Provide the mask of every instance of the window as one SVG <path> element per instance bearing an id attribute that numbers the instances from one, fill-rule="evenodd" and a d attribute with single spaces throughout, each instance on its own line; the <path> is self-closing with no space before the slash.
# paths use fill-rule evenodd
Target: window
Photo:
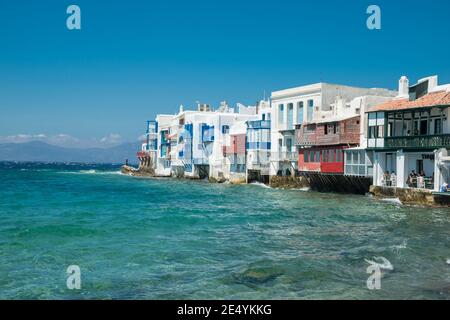
<path id="1" fill-rule="evenodd" d="M 297 111 L 297 123 L 299 124 L 303 123 L 303 117 L 304 103 L 302 102 L 298 102 L 297 105 L 298 110 Z"/>
<path id="2" fill-rule="evenodd" d="M 435 135 L 442 134 L 442 120 L 440 119 L 435 119 L 434 122 L 434 133 Z"/>
<path id="3" fill-rule="evenodd" d="M 376 137 L 380 138 L 383 138 L 384 136 L 384 126 L 378 126 L 378 136 Z"/>
<path id="4" fill-rule="evenodd" d="M 333 133 L 336 134 L 338 133 L 338 124 L 336 123 L 334 123 L 333 128 Z"/>
<path id="5" fill-rule="evenodd" d="M 345 163 L 345 175 L 356 176 L 372 176 L 373 172 L 373 168 L 372 163 L 365 151 L 349 151 L 345 151 L 346 156 Z"/>
<path id="6" fill-rule="evenodd" d="M 288 152 L 290 152 L 292 148 L 292 140 L 291 138 L 287 138 L 286 141 L 286 148 Z"/>
<path id="7" fill-rule="evenodd" d="M 339 149 L 340 150 L 337 150 L 336 158 L 336 162 L 343 162 L 343 150 Z"/>
<path id="8" fill-rule="evenodd" d="M 383 138 L 384 136 L 384 126 L 370 126 L 369 129 L 369 138 L 372 139 Z"/>
<path id="9" fill-rule="evenodd" d="M 311 134 L 315 133 L 316 126 L 314 125 L 308 125 L 303 127 L 304 129 L 304 133 L 307 134 Z"/>
<path id="10" fill-rule="evenodd" d="M 369 129 L 369 138 L 371 139 L 375 139 L 376 137 L 376 126 L 370 126 Z"/>
<path id="11" fill-rule="evenodd" d="M 332 162 L 336 162 L 335 159 L 335 155 L 336 151 L 333 149 L 331 150 L 329 150 L 329 161 Z"/>
<path id="12" fill-rule="evenodd" d="M 307 163 L 309 162 L 309 153 L 310 152 L 306 151 L 304 153 L 304 162 Z"/>
<path id="13" fill-rule="evenodd" d="M 388 123 L 387 132 L 387 137 L 392 137 L 394 133 L 393 130 L 393 123 L 391 122 Z"/>
<path id="14" fill-rule="evenodd" d="M 224 134 L 228 134 L 230 130 L 230 126 L 228 125 L 223 125 L 222 128 L 222 133 Z"/>
<path id="15" fill-rule="evenodd" d="M 328 135 L 328 125 L 325 124 L 324 127 L 324 134 L 327 135 Z"/>
<path id="16" fill-rule="evenodd" d="M 288 127 L 290 130 L 293 126 L 293 110 L 294 106 L 293 103 L 290 103 L 286 106 L 288 107 L 287 114 L 287 121 Z"/>
<path id="17" fill-rule="evenodd" d="M 279 111 L 278 120 L 279 124 L 283 124 L 284 122 L 284 106 L 285 105 L 281 104 L 279 106 Z"/>
<path id="18" fill-rule="evenodd" d="M 428 133 L 428 121 L 426 120 L 422 120 L 420 123 L 420 135 L 427 135 Z"/>
<path id="19" fill-rule="evenodd" d="M 312 151 L 308 153 L 310 153 L 310 162 L 315 162 L 314 157 L 315 159 L 315 152 Z"/>
<path id="20" fill-rule="evenodd" d="M 307 109 L 307 121 L 310 122 L 311 122 L 313 118 L 314 106 L 314 101 L 312 100 L 308 100 L 307 103 L 308 108 Z"/>

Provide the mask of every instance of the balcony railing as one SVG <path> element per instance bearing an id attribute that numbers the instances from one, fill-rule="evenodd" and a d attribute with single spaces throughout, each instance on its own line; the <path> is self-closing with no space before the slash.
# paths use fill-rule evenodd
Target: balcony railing
<path id="1" fill-rule="evenodd" d="M 192 162 L 195 165 L 209 165 L 209 159 L 205 158 L 194 158 Z"/>
<path id="2" fill-rule="evenodd" d="M 272 152 L 271 155 L 271 161 L 284 162 L 284 161 L 289 162 L 298 161 L 298 153 L 296 152 L 291 152 L 285 151 L 287 152 Z"/>
<path id="3" fill-rule="evenodd" d="M 248 128 L 255 129 L 270 129 L 271 127 L 271 121 L 269 120 L 258 120 L 256 121 L 249 121 L 247 122 Z"/>
<path id="4" fill-rule="evenodd" d="M 435 135 L 419 136 L 397 137 L 389 137 L 385 138 L 384 148 L 388 148 L 422 149 L 431 148 L 445 148 L 450 147 L 450 134 L 445 134 L 443 135 Z"/>

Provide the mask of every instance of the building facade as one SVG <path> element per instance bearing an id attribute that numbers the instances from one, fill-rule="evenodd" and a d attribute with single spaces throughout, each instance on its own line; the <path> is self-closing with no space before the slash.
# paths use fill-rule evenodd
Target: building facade
<path id="1" fill-rule="evenodd" d="M 368 111 L 368 125 L 367 150 L 374 153 L 373 185 L 377 186 L 404 188 L 428 189 L 438 192 L 442 185 L 449 182 L 449 166 L 448 151 L 450 147 L 450 123 L 448 118 L 450 103 L 450 85 L 439 86 L 437 76 L 420 79 L 416 85 L 409 87 L 408 79 L 404 76 L 400 81 L 400 89 L 399 96 L 393 101 L 375 106 Z"/>
<path id="2" fill-rule="evenodd" d="M 247 121 L 246 138 L 246 148 L 247 182 L 253 182 L 253 181 L 265 183 L 269 183 L 271 159 L 271 107 L 269 101 L 260 101 L 257 106 L 257 120 Z"/>
<path id="3" fill-rule="evenodd" d="M 397 93 L 384 89 L 361 88 L 323 83 L 309 85 L 280 91 L 272 92 L 272 117 L 271 140 L 272 153 L 271 162 L 271 175 L 293 175 L 300 172 L 344 173 L 343 149 L 357 145 L 359 141 L 360 114 L 362 106 L 352 102 L 355 98 L 367 95 L 379 97 L 393 97 Z"/>

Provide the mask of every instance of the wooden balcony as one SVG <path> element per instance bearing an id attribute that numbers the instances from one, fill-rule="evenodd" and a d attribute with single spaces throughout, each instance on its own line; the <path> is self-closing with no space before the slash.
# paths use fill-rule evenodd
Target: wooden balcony
<path id="1" fill-rule="evenodd" d="M 385 138 L 384 144 L 384 148 L 412 149 L 422 149 L 445 148 L 450 148 L 450 134 L 444 134 L 442 135 L 430 135 L 418 136 L 396 137 L 389 137 Z"/>
<path id="2" fill-rule="evenodd" d="M 303 146 L 317 146 L 340 145 L 355 145 L 360 143 L 360 130 L 359 117 L 354 117 L 352 118 L 337 122 L 313 124 L 309 124 L 301 127 L 297 126 L 296 133 L 296 145 Z"/>

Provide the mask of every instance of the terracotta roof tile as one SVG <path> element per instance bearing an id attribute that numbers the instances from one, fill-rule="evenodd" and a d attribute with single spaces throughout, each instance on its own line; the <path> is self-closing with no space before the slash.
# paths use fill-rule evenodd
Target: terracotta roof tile
<path id="1" fill-rule="evenodd" d="M 431 93 L 430 93 L 414 101 L 410 101 L 407 99 L 393 100 L 373 107 L 368 110 L 368 112 L 382 111 L 397 110 L 412 109 L 417 108 L 437 106 L 450 106 L 450 91 L 440 91 Z"/>

